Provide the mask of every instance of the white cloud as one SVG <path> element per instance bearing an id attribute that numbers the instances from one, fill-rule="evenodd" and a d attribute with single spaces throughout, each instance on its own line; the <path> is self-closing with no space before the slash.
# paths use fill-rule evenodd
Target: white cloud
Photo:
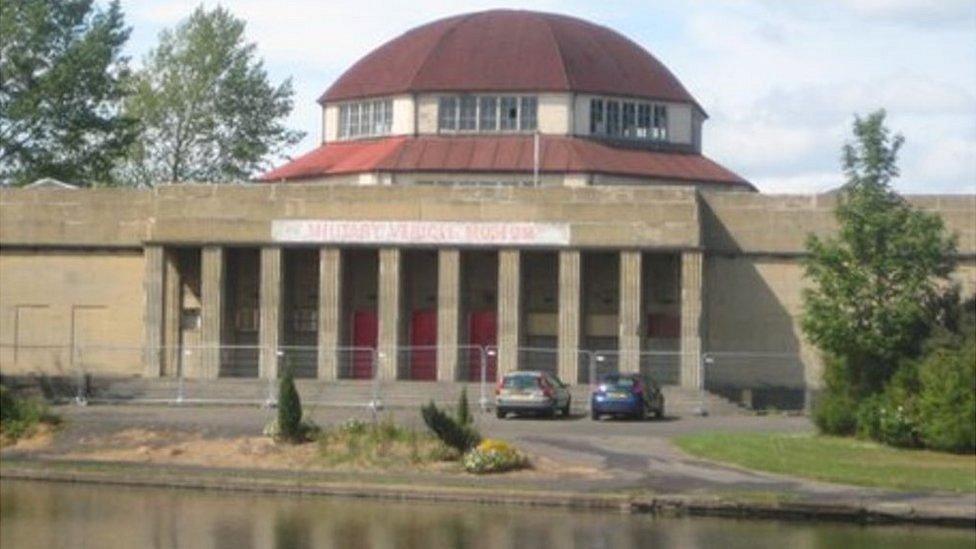
<path id="1" fill-rule="evenodd" d="M 867 18 L 873 18 L 915 26 L 944 25 L 948 24 L 971 25 L 976 17 L 976 3 L 969 0 L 835 0 L 860 16 Z"/>

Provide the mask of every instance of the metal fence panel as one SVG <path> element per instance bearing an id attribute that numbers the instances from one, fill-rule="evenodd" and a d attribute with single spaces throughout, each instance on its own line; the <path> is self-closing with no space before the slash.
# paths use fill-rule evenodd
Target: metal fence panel
<path id="1" fill-rule="evenodd" d="M 517 369 L 522 370 L 543 371 L 555 376 L 558 375 L 558 348 L 530 347 L 518 347 Z"/>
<path id="2" fill-rule="evenodd" d="M 752 408 L 802 409 L 805 405 L 806 395 L 806 380 L 804 363 L 801 356 L 797 353 L 731 352 L 708 352 L 704 358 L 703 389 L 718 394 Z"/>
<path id="3" fill-rule="evenodd" d="M 57 400 L 100 400 L 146 402 L 190 402 L 275 404 L 278 380 L 258 378 L 258 361 L 262 348 L 256 345 L 184 346 L 147 350 L 141 347 L 85 345 L 16 345 L 0 343 L 0 366 L 5 374 L 25 371 L 23 382 L 39 386 L 47 397 Z M 380 380 L 376 349 L 346 347 L 321 351 L 314 346 L 282 346 L 276 350 L 279 374 L 287 364 L 293 367 L 303 400 L 312 405 L 362 405 L 377 409 L 383 405 L 384 393 L 395 403 L 423 397 L 423 391 Z M 703 389 L 754 408 L 796 409 L 805 406 L 806 376 L 804 361 L 798 353 L 717 352 L 687 357 Z M 675 351 L 641 351 L 635 363 L 616 350 L 580 350 L 576 352 L 577 376 L 564 382 L 595 385 L 603 376 L 619 371 L 625 357 L 627 364 L 662 385 L 679 385 L 682 377 L 682 353 Z M 455 381 L 478 383 L 478 400 L 483 410 L 488 408 L 498 376 L 496 346 L 461 345 L 451 351 L 457 359 Z M 438 350 L 434 345 L 398 348 L 399 380 L 437 380 Z M 522 347 L 518 349 L 519 369 L 543 370 L 558 375 L 559 349 L 542 347 Z M 160 358 L 164 367 L 161 377 L 148 379 L 142 374 L 148 358 Z M 319 380 L 319 366 L 335 369 L 337 379 Z"/>
<path id="4" fill-rule="evenodd" d="M 294 378 L 299 379 L 314 379 L 318 377 L 318 348 L 315 346 L 299 346 L 283 346 L 279 347 L 279 366 L 278 371 L 279 377 L 283 373 L 285 368 L 292 368 Z"/>
<path id="5" fill-rule="evenodd" d="M 651 379 L 660 385 L 680 385 L 681 381 L 681 373 L 682 353 L 675 351 L 643 351 L 639 353 L 639 370 L 642 375 Z"/>

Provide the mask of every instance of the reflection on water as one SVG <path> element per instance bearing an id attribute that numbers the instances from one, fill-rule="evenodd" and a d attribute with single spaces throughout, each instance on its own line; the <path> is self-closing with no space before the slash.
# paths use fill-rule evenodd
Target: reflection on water
<path id="1" fill-rule="evenodd" d="M 180 547 L 227 549 L 316 547 L 342 549 L 373 548 L 560 548 L 720 547 L 724 549 L 766 547 L 838 548 L 845 547 L 975 547 L 976 533 L 970 530 L 911 527 L 865 527 L 846 525 L 712 519 L 667 519 L 617 514 L 573 512 L 533 508 L 409 503 L 318 497 L 306 497 L 12 481 L 0 482 L 0 548 L 11 549 L 22 547 L 91 547 L 95 548 Z"/>

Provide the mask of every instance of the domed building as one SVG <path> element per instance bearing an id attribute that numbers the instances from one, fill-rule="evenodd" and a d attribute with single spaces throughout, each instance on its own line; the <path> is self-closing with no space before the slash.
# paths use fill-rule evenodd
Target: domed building
<path id="1" fill-rule="evenodd" d="M 180 184 L 147 189 L 0 189 L 0 372 L 5 376 L 94 376 L 103 395 L 175 397 L 174 386 L 200 400 L 262 400 L 283 366 L 295 369 L 308 402 L 361 402 L 381 380 L 385 398 L 403 402 L 452 397 L 464 382 L 493 381 L 502 373 L 522 369 L 546 371 L 579 388 L 575 395 L 585 400 L 587 384 L 606 372 L 642 372 L 671 390 L 669 410 L 698 400 L 700 387 L 753 406 L 801 407 L 820 384 L 821 360 L 800 329 L 804 244 L 809 234 L 833 234 L 835 195 L 761 195 L 748 181 L 701 154 L 706 112 L 672 72 L 640 45 L 605 27 L 563 15 L 501 10 L 455 16 L 418 27 L 382 45 L 353 65 L 323 93 L 321 146 L 244 185 Z M 976 285 L 976 201 L 970 196 L 913 197 L 912 201 L 942 216 L 961 239 L 958 278 L 967 296 Z"/>
<path id="2" fill-rule="evenodd" d="M 733 190 L 754 190 L 746 180 L 701 155 L 702 127 L 707 114 L 670 71 L 642 47 L 610 29 L 568 16 L 524 11 L 497 10 L 450 17 L 414 29 L 372 51 L 343 74 L 319 99 L 323 112 L 322 146 L 264 176 L 265 182 L 298 181 L 331 184 L 525 186 L 681 185 Z"/>

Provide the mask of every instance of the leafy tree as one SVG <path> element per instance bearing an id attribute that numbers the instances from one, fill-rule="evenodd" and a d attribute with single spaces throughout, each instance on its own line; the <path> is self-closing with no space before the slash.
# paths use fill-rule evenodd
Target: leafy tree
<path id="1" fill-rule="evenodd" d="M 847 390 L 854 399 L 880 391 L 902 360 L 918 354 L 920 345 L 928 333 L 944 284 L 954 267 L 955 238 L 947 235 L 940 216 L 913 208 L 891 188 L 891 180 L 899 175 L 896 161 L 903 139 L 900 135 L 892 136 L 885 125 L 885 112 L 880 110 L 864 118 L 856 117 L 853 125 L 854 139 L 843 148 L 843 166 L 847 181 L 841 192 L 835 212 L 840 228 L 838 236 L 822 239 L 812 235 L 807 242 L 809 255 L 805 263 L 805 275 L 814 284 L 804 292 L 803 329 L 811 341 L 830 356 L 827 391 Z"/>
<path id="2" fill-rule="evenodd" d="M 0 6 L 0 183 L 21 185 L 42 177 L 52 177 L 82 185 L 112 184 L 111 170 L 134 138 L 133 121 L 121 115 L 121 103 L 127 93 L 128 67 L 122 49 L 129 35 L 117 0 L 112 1 L 105 10 L 95 9 L 92 0 L 3 0 Z"/>
<path id="3" fill-rule="evenodd" d="M 144 68 L 137 73 L 134 94 L 126 103 L 126 113 L 140 121 L 141 137 L 133 146 L 130 160 L 121 171 L 125 179 L 144 184 L 191 181 L 226 182 L 245 179 L 269 167 L 271 158 L 299 140 L 304 134 L 286 128 L 283 122 L 293 107 L 291 79 L 276 86 L 270 82 L 262 61 L 256 58 L 256 46 L 244 40 L 245 23 L 220 6 L 209 11 L 200 6 L 175 29 L 161 32 L 159 45 L 148 54 Z"/>

